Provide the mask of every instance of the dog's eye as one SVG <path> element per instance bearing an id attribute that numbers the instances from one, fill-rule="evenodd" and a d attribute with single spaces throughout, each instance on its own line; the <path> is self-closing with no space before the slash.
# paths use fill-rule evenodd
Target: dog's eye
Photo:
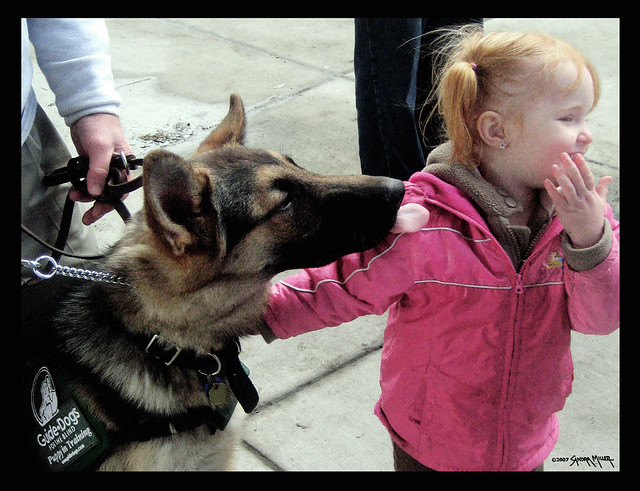
<path id="1" fill-rule="evenodd" d="M 278 191 L 280 195 L 280 203 L 276 207 L 276 211 L 284 211 L 290 209 L 296 192 L 294 187 L 291 183 L 284 179 L 279 179 L 274 182 L 274 186 Z"/>
<path id="2" fill-rule="evenodd" d="M 291 196 L 288 192 L 284 199 L 279 205 L 278 207 L 278 211 L 284 211 L 288 209 L 292 206 L 292 201 Z"/>

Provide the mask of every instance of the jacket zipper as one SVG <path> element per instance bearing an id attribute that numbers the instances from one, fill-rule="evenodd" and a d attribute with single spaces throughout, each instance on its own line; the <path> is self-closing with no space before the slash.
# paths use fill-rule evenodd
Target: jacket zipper
<path id="1" fill-rule="evenodd" d="M 523 277 L 523 272 L 526 266 L 536 254 L 539 251 L 558 235 L 554 232 L 549 234 L 544 243 L 539 243 L 540 239 L 553 227 L 553 218 L 549 225 L 537 233 L 535 239 L 527 249 L 528 254 L 517 272 L 509 256 L 503 247 L 487 227 L 484 226 L 479 222 L 447 205 L 425 197 L 425 201 L 435 206 L 442 208 L 456 216 L 475 226 L 489 237 L 493 238 L 494 243 L 498 246 L 511 269 L 515 274 L 515 279 L 516 309 L 513 322 L 511 349 L 509 356 L 508 374 L 505 395 L 505 400 L 502 427 L 500 457 L 499 465 L 501 469 L 506 463 L 506 439 L 507 441 L 506 423 L 507 405 L 511 391 L 512 375 L 514 359 L 516 347 L 516 328 L 520 311 L 520 306 L 524 290 Z M 509 231 L 513 236 L 513 231 Z"/>
<path id="2" fill-rule="evenodd" d="M 515 293 L 519 295 L 523 293 L 523 283 L 522 274 L 518 273 L 516 275 L 516 282 Z"/>
<path id="3" fill-rule="evenodd" d="M 507 461 L 508 419 L 507 415 L 511 397 L 514 365 L 518 335 L 517 333 L 521 308 L 522 294 L 524 292 L 522 275 L 519 271 L 515 276 L 515 288 L 516 302 L 514 314 L 509 335 L 511 335 L 510 350 L 506 355 L 508 361 L 506 382 L 504 388 L 502 414 L 499 418 L 501 431 L 500 436 L 499 454 L 500 458 L 498 464 L 500 469 L 503 469 Z"/>
<path id="4" fill-rule="evenodd" d="M 520 323 L 519 318 L 524 290 L 523 275 L 526 267 L 539 252 L 544 248 L 557 236 L 557 232 L 553 230 L 548 234 L 544 242 L 539 242 L 543 237 L 552 227 L 556 228 L 553 221 L 546 227 L 537 233 L 535 239 L 528 248 L 526 257 L 515 277 L 516 308 L 513 321 L 511 351 L 509 355 L 509 365 L 505 396 L 504 419 L 502 425 L 503 429 L 502 434 L 502 443 L 500 467 L 502 468 L 506 463 L 507 439 L 506 415 L 508 410 L 509 399 L 513 391 L 511 387 L 516 350 L 518 332 Z"/>

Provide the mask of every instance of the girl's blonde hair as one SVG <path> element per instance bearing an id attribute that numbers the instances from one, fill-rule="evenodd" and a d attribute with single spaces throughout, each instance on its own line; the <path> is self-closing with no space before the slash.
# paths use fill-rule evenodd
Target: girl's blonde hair
<path id="1" fill-rule="evenodd" d="M 447 137 L 452 143 L 451 160 L 471 166 L 477 165 L 476 144 L 479 138 L 475 123 L 478 116 L 495 100 L 506 101 L 517 96 L 531 98 L 547 89 L 558 64 L 564 61 L 572 61 L 578 69 L 578 76 L 575 82 L 564 90 L 570 91 L 577 87 L 585 67 L 591 76 L 594 86 L 594 108 L 599 98 L 599 81 L 593 65 L 576 49 L 567 43 L 544 34 L 497 32 L 485 34 L 480 26 L 466 26 L 456 29 L 443 31 L 435 46 L 436 60 L 435 85 L 430 100 L 437 100 L 430 117 L 436 109 L 443 118 Z M 523 99 L 513 99 L 517 102 Z"/>

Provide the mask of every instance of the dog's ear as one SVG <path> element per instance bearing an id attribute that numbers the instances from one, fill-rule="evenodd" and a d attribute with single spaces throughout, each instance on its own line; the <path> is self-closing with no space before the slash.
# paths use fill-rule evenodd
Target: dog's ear
<path id="1" fill-rule="evenodd" d="M 195 244 L 198 237 L 200 217 L 202 213 L 203 201 L 203 196 L 210 183 L 205 170 L 192 167 L 176 154 L 163 150 L 151 151 L 145 158 L 143 164 L 144 204 L 147 223 L 164 244 L 168 246 L 173 253 L 178 256 L 182 255 L 189 246 Z"/>
<path id="2" fill-rule="evenodd" d="M 236 94 L 230 95 L 230 103 L 229 112 L 223 120 L 208 136 L 200 145 L 194 154 L 199 154 L 229 144 L 236 144 L 241 145 L 244 143 L 245 123 L 245 116 L 243 103 L 240 97 Z"/>

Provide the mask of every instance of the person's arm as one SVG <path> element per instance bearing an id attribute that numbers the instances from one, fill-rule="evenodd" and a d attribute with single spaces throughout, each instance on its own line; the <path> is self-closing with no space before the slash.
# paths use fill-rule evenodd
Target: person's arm
<path id="1" fill-rule="evenodd" d="M 109 39 L 104 21 L 100 19 L 28 19 L 29 38 L 34 47 L 38 63 L 56 99 L 56 105 L 60 114 L 70 128 L 72 139 L 79 154 L 90 158 L 87 186 L 90 196 L 84 196 L 77 190 L 73 190 L 70 196 L 77 201 L 91 201 L 102 192 L 112 156 L 122 151 L 126 154 L 132 153 L 120 124 L 119 115 L 120 97 L 114 87 L 110 57 L 108 53 Z M 96 202 L 83 218 L 84 224 L 90 224 L 112 209 L 110 205 Z"/>
<path id="2" fill-rule="evenodd" d="M 565 273 L 565 288 L 568 297 L 569 313 L 573 329 L 584 334 L 608 334 L 619 328 L 620 318 L 619 291 L 620 287 L 619 240 L 619 223 L 613 218 L 610 206 L 605 215 L 606 219 L 602 238 L 590 248 L 577 249 L 572 246 L 568 236 L 563 237 L 563 251 L 567 267 Z"/>
<path id="3" fill-rule="evenodd" d="M 28 19 L 29 38 L 34 47 L 38 64 L 55 96 L 57 109 L 69 127 L 84 116 L 97 113 L 105 113 L 119 116 L 120 97 L 114 87 L 111 69 L 111 60 L 108 53 L 109 39 L 104 21 L 100 19 L 71 19 L 48 18 L 44 19 Z"/>
<path id="4" fill-rule="evenodd" d="M 577 153 L 572 156 L 561 154 L 560 165 L 554 165 L 554 176 L 558 187 L 547 178 L 545 187 L 552 201 L 558 217 L 564 228 L 563 239 L 563 252 L 568 267 L 565 276 L 565 284 L 569 305 L 569 313 L 574 330 L 588 334 L 608 334 L 619 327 L 619 223 L 613 219 L 611 208 L 606 201 L 608 186 L 612 178 L 606 175 L 597 183 L 582 154 Z"/>

